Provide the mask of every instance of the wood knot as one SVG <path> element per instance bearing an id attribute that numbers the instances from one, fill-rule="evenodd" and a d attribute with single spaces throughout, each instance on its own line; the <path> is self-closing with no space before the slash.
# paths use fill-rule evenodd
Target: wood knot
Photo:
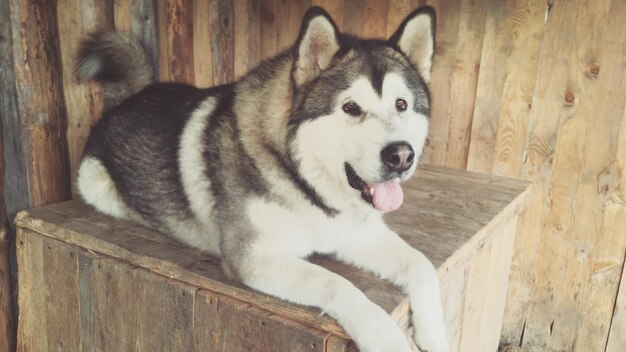
<path id="1" fill-rule="evenodd" d="M 575 105 L 576 100 L 576 96 L 574 92 L 568 89 L 565 93 L 564 100 L 564 107 L 570 107 Z"/>
<path id="2" fill-rule="evenodd" d="M 596 63 L 592 63 L 594 64 L 590 64 L 587 69 L 586 76 L 591 79 L 596 79 L 598 76 L 600 72 L 600 66 Z"/>

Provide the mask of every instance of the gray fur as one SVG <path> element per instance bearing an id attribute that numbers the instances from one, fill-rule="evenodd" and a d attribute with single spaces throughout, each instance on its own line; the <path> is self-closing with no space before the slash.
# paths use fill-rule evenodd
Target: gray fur
<path id="1" fill-rule="evenodd" d="M 421 153 L 426 134 L 430 100 L 426 82 L 419 71 L 431 58 L 403 52 L 397 44 L 399 37 L 405 47 L 412 47 L 410 39 L 398 34 L 391 41 L 365 40 L 339 33 L 333 21 L 323 9 L 313 8 L 305 15 L 299 37 L 294 46 L 263 63 L 236 83 L 205 89 L 174 83 L 151 83 L 153 70 L 141 46 L 128 36 L 115 32 L 102 32 L 91 35 L 81 45 L 76 70 L 78 79 L 96 81 L 104 86 L 107 110 L 90 134 L 78 179 L 79 191 L 87 203 L 108 214 L 135 220 L 222 258 L 224 272 L 254 288 L 294 302 L 325 308 L 326 301 L 363 299 L 362 295 L 346 281 L 303 262 L 302 258 L 314 252 L 335 253 L 340 245 L 328 234 L 328 228 L 343 236 L 346 228 L 364 230 L 364 222 L 387 232 L 371 198 L 362 195 L 370 189 L 351 185 L 360 172 L 366 173 L 367 182 L 376 185 L 408 178 L 416 168 L 401 172 L 387 170 L 379 159 L 385 146 L 398 141 L 412 140 L 415 151 Z M 349 137 L 353 131 L 367 131 L 365 125 L 380 125 L 377 134 L 354 141 L 364 146 L 348 149 L 367 150 L 369 154 L 317 166 L 327 135 L 331 144 L 342 145 L 343 139 L 333 137 L 331 121 Z M 363 89 L 380 104 L 370 112 L 355 116 L 342 114 L 340 97 L 354 87 L 361 87 L 363 79 L 368 82 Z M 382 338 L 401 336 L 393 325 L 365 300 L 371 319 L 379 320 L 386 331 Z M 341 322 L 356 326 L 363 320 L 354 311 L 346 310 L 333 315 Z M 395 110 L 396 97 L 412 101 L 411 111 Z M 306 268 L 287 280 L 276 268 Z M 402 86 L 401 97 L 393 95 L 390 108 L 382 95 L 396 94 L 395 86 Z M 410 263 L 423 263 L 412 249 L 405 249 Z M 368 159 L 376 165 L 350 165 L 350 176 L 343 166 Z M 301 280 L 309 274 L 322 278 L 322 284 Z M 319 134 L 321 141 L 311 143 L 307 133 Z M 434 269 L 426 266 L 427 279 L 432 283 Z M 357 341 L 362 350 L 367 351 L 366 338 Z M 304 232 L 311 236 L 308 240 L 296 241 Z M 325 287 L 329 291 L 318 296 L 313 292 Z M 406 276 L 412 274 L 400 269 L 397 275 Z M 365 325 L 362 336 L 372 336 Z M 407 134 L 407 126 L 420 137 Z M 402 346 L 401 340 L 388 346 Z M 310 288 L 293 286 L 311 284 Z M 432 32 L 419 33 L 431 37 Z"/>
<path id="2" fill-rule="evenodd" d="M 103 85 L 105 98 L 105 105 L 107 109 L 120 103 L 128 97 L 137 93 L 147 85 L 153 81 L 153 68 L 143 47 L 132 37 L 115 31 L 104 31 L 93 33 L 83 40 L 79 49 L 75 69 L 75 76 L 80 81 L 96 80 Z"/>

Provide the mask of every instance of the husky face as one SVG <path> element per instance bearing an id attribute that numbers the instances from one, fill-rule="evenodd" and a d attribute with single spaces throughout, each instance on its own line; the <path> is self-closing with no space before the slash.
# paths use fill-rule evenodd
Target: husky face
<path id="1" fill-rule="evenodd" d="M 431 42 L 423 55 L 432 56 L 432 28 L 424 27 L 421 32 L 409 20 L 389 42 L 374 40 L 364 41 L 337 33 L 331 21 L 326 26 L 318 25 L 327 32 L 309 34 L 309 40 L 314 41 L 316 35 L 323 38 L 322 43 L 307 44 L 315 49 L 305 54 L 314 56 L 327 49 L 319 49 L 326 44 L 334 54 L 331 59 L 307 58 L 318 63 L 328 61 L 327 67 L 299 87 L 297 79 L 292 118 L 292 152 L 300 163 L 302 174 L 311 177 L 308 181 L 315 185 L 335 207 L 364 206 L 382 211 L 396 210 L 401 204 L 403 196 L 400 182 L 407 180 L 413 173 L 423 150 L 428 130 L 429 96 L 426 81 L 429 75 L 420 73 L 420 62 L 413 61 L 410 52 L 404 52 L 400 43 L 406 31 L 422 43 Z M 337 46 L 333 43 L 327 38 L 337 38 Z"/>

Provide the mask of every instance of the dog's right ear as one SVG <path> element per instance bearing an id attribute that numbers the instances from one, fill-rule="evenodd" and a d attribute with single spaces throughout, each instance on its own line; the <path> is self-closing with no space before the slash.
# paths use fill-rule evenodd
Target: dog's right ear
<path id="1" fill-rule="evenodd" d="M 305 14 L 301 27 L 299 36 L 295 46 L 295 53 L 296 57 L 293 68 L 292 75 L 296 87 L 300 87 L 305 84 L 311 81 L 330 65 L 331 60 L 340 48 L 339 41 L 339 33 L 335 24 L 326 11 L 318 7 L 312 7 Z"/>

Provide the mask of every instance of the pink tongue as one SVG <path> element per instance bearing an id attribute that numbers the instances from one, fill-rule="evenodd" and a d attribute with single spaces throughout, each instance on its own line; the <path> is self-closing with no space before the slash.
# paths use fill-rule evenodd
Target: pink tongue
<path id="1" fill-rule="evenodd" d="M 403 204 L 403 192 L 399 182 L 395 180 L 391 180 L 383 183 L 374 184 L 369 186 L 373 189 L 373 203 L 376 208 L 381 211 L 386 212 L 392 211 L 397 209 Z"/>

